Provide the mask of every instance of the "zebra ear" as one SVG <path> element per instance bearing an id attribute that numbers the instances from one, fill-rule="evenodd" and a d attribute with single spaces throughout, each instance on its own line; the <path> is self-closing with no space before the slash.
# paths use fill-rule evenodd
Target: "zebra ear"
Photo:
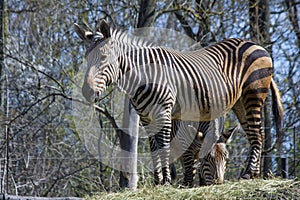
<path id="1" fill-rule="evenodd" d="M 106 20 L 101 20 L 98 27 L 97 26 L 96 33 L 98 32 L 101 33 L 104 37 L 105 38 L 109 38 L 111 36 L 110 31 L 110 26 L 104 21 Z"/>
<path id="2" fill-rule="evenodd" d="M 239 126 L 235 126 L 235 127 L 231 129 L 226 132 L 223 132 L 221 135 L 219 140 L 223 139 L 222 140 L 222 142 L 227 143 L 231 137 L 235 132 L 238 132 L 239 128 Z"/>
<path id="3" fill-rule="evenodd" d="M 75 31 L 80 38 L 85 42 L 89 43 L 91 42 L 93 37 L 93 33 L 92 32 L 85 29 L 76 23 L 74 23 L 74 27 Z"/>

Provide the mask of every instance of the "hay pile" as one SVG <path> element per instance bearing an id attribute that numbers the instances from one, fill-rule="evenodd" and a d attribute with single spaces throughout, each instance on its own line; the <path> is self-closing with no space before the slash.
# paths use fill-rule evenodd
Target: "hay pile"
<path id="1" fill-rule="evenodd" d="M 256 179 L 251 180 L 228 181 L 221 185 L 217 185 L 187 189 L 179 189 L 172 186 L 144 187 L 140 188 L 136 191 L 131 191 L 127 190 L 118 192 L 111 193 L 107 193 L 103 192 L 86 198 L 84 199 L 91 200 L 96 200 L 100 199 L 107 200 L 113 200 L 117 199 L 121 200 L 134 199 L 153 200 L 157 199 L 164 200 L 170 199 L 174 200 L 180 199 L 184 200 L 189 199 L 193 200 L 196 199 L 243 199 L 273 199 L 300 199 L 300 181 L 289 180 L 275 179 L 268 180 Z"/>

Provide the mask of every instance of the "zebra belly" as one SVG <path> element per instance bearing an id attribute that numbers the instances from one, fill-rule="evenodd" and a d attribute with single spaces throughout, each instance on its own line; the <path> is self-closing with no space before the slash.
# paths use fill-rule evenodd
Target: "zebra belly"
<path id="1" fill-rule="evenodd" d="M 187 121 L 209 121 L 213 119 L 217 118 L 225 114 L 230 108 L 231 102 L 228 101 L 227 95 L 227 91 L 225 89 L 215 90 L 211 89 L 204 93 L 199 91 L 192 87 L 180 87 L 179 85 L 180 90 L 177 90 L 175 103 L 172 109 L 172 119 L 177 119 Z M 218 87 L 225 88 L 221 83 Z M 201 87 L 203 86 L 198 86 Z"/>
<path id="2" fill-rule="evenodd" d="M 180 106 L 179 104 L 175 104 L 172 110 L 172 119 L 182 120 L 187 121 L 210 121 L 213 119 L 223 116 L 227 111 L 226 106 L 222 106 L 221 108 L 216 106 L 212 109 L 203 109 L 195 107 L 191 107 L 189 108 Z"/>

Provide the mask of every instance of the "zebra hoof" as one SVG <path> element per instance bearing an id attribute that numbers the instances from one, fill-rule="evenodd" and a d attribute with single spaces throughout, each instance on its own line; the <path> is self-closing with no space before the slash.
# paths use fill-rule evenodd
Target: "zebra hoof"
<path id="1" fill-rule="evenodd" d="M 240 177 L 243 179 L 251 179 L 251 175 L 249 174 L 245 174 Z"/>
<path id="2" fill-rule="evenodd" d="M 178 186 L 178 188 L 182 189 L 186 188 L 185 189 L 189 188 L 193 188 L 194 187 L 193 183 L 189 182 L 186 182 L 185 181 L 181 182 Z"/>
<path id="3" fill-rule="evenodd" d="M 163 180 L 163 184 L 162 185 L 166 186 L 170 186 L 171 184 L 171 180 L 169 179 L 165 180 Z"/>
<path id="4" fill-rule="evenodd" d="M 249 171 L 248 172 L 242 173 L 241 177 L 239 178 L 244 179 L 251 179 L 259 177 L 259 173 L 256 173 Z"/>

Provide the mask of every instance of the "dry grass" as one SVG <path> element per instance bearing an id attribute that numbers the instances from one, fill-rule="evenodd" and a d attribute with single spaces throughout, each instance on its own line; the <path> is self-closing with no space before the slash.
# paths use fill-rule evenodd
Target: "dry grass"
<path id="1" fill-rule="evenodd" d="M 300 181 L 276 179 L 267 180 L 257 179 L 251 180 L 241 180 L 232 182 L 228 181 L 221 185 L 216 185 L 212 186 L 202 187 L 187 189 L 180 189 L 173 187 L 175 186 L 142 187 L 134 191 L 124 190 L 124 191 L 109 193 L 104 192 L 96 194 L 90 197 L 84 198 L 87 200 L 127 200 L 131 199 L 152 200 L 158 199 L 162 200 L 173 199 L 171 200 L 206 199 L 219 199 L 217 200 L 226 199 L 260 199 L 300 199 Z"/>

